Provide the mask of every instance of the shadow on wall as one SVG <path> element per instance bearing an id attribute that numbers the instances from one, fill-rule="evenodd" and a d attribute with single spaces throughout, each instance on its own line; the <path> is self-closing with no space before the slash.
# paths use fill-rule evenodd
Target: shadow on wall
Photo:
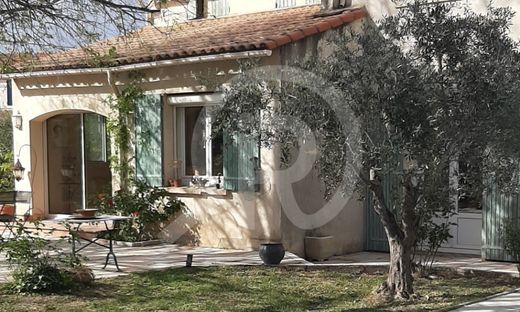
<path id="1" fill-rule="evenodd" d="M 189 212 L 181 212 L 172 217 L 171 220 L 167 221 L 163 226 L 163 230 L 161 231 L 160 238 L 165 241 L 182 245 L 193 246 L 200 246 L 200 236 L 199 232 L 200 228 L 200 222 Z"/>
<path id="2" fill-rule="evenodd" d="M 269 229 L 271 225 L 262 214 L 257 211 L 257 197 L 255 193 L 248 195 L 233 193 L 229 193 L 225 196 L 211 196 L 205 195 L 189 196 L 179 196 L 188 207 L 188 211 L 173 218 L 163 229 L 160 238 L 166 241 L 183 245 L 247 250 L 258 249 L 259 243 L 269 239 Z"/>

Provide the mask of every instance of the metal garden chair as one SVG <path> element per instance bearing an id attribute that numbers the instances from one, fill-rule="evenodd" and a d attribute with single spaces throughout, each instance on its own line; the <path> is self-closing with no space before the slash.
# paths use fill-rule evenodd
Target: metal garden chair
<path id="1" fill-rule="evenodd" d="M 17 203 L 25 203 L 29 204 L 27 212 L 29 212 L 31 208 L 31 204 L 32 196 L 31 192 L 21 191 L 4 191 L 0 193 L 0 222 L 3 223 L 3 229 L 1 235 L 3 236 L 6 231 L 9 231 L 8 235 L 14 234 L 13 230 L 16 223 L 16 219 Z M 25 224 L 25 218 L 24 221 Z"/>

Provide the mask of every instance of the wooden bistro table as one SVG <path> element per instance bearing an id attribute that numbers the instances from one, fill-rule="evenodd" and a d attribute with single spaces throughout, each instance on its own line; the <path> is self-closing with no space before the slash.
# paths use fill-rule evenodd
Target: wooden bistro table
<path id="1" fill-rule="evenodd" d="M 111 254 L 114 259 L 114 261 L 117 271 L 120 272 L 116 256 L 113 250 L 113 241 L 112 234 L 114 230 L 114 223 L 121 221 L 128 220 L 132 218 L 127 216 L 105 215 L 99 216 L 86 218 L 82 217 L 70 217 L 60 220 L 65 223 L 70 225 L 70 233 L 72 237 L 72 251 L 73 255 L 74 255 L 90 245 L 94 244 L 104 248 L 108 249 L 108 251 L 103 269 L 105 269 L 108 264 Z M 108 246 L 97 241 L 102 238 L 95 237 L 91 239 L 79 236 L 74 234 L 79 232 L 81 226 L 86 223 L 103 223 L 108 234 Z M 87 242 L 87 244 L 76 249 L 75 238 L 77 237 Z M 112 222 L 112 228 L 109 227 L 108 222 Z"/>

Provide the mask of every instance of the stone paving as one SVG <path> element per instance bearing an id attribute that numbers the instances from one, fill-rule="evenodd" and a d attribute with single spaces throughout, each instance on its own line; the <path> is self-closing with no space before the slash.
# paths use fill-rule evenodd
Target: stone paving
<path id="1" fill-rule="evenodd" d="M 452 311 L 457 312 L 490 312 L 513 311 L 520 312 L 520 292 L 514 292 L 498 296 L 479 302 L 467 305 Z"/>
<path id="2" fill-rule="evenodd" d="M 182 267 L 186 265 L 187 254 L 193 254 L 193 266 L 240 265 L 244 266 L 251 265 L 262 265 L 262 262 L 258 255 L 258 251 L 250 251 L 195 247 L 185 247 L 172 244 L 160 244 L 160 245 L 141 247 L 132 247 L 114 246 L 114 251 L 117 257 L 118 263 L 122 272 L 117 272 L 112 257 L 106 269 L 102 269 L 106 256 L 108 250 L 99 246 L 91 245 L 84 249 L 80 254 L 87 257 L 86 265 L 92 269 L 97 278 L 113 277 L 123 275 L 134 272 L 141 272 L 153 270 L 161 270 L 169 268 Z M 301 258 L 287 251 L 285 257 L 282 262 L 283 265 L 313 265 Z M 0 282 L 5 281 L 8 275 L 9 269 L 5 261 L 5 257 L 0 254 Z M 59 242 L 61 248 L 70 248 L 67 242 Z"/>
<path id="3" fill-rule="evenodd" d="M 500 274 L 506 274 L 510 276 L 518 277 L 519 275 L 516 264 L 512 263 L 492 261 L 482 261 L 479 256 L 455 254 L 439 254 L 434 265 L 436 267 L 441 267 L 450 268 L 460 272 L 490 272 Z M 333 257 L 327 261 L 315 263 L 318 265 L 341 266 L 358 266 L 362 267 L 379 266 L 388 266 L 389 254 L 378 252 L 360 252 L 346 255 Z"/>

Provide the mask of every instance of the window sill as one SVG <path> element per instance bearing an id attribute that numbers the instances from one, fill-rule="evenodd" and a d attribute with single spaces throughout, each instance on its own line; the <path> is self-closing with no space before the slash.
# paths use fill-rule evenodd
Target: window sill
<path id="1" fill-rule="evenodd" d="M 228 191 L 224 189 L 217 189 L 214 187 L 201 188 L 189 187 L 165 187 L 164 189 L 170 193 L 172 194 L 189 195 L 199 195 L 222 196 L 226 196 L 228 193 Z"/>

